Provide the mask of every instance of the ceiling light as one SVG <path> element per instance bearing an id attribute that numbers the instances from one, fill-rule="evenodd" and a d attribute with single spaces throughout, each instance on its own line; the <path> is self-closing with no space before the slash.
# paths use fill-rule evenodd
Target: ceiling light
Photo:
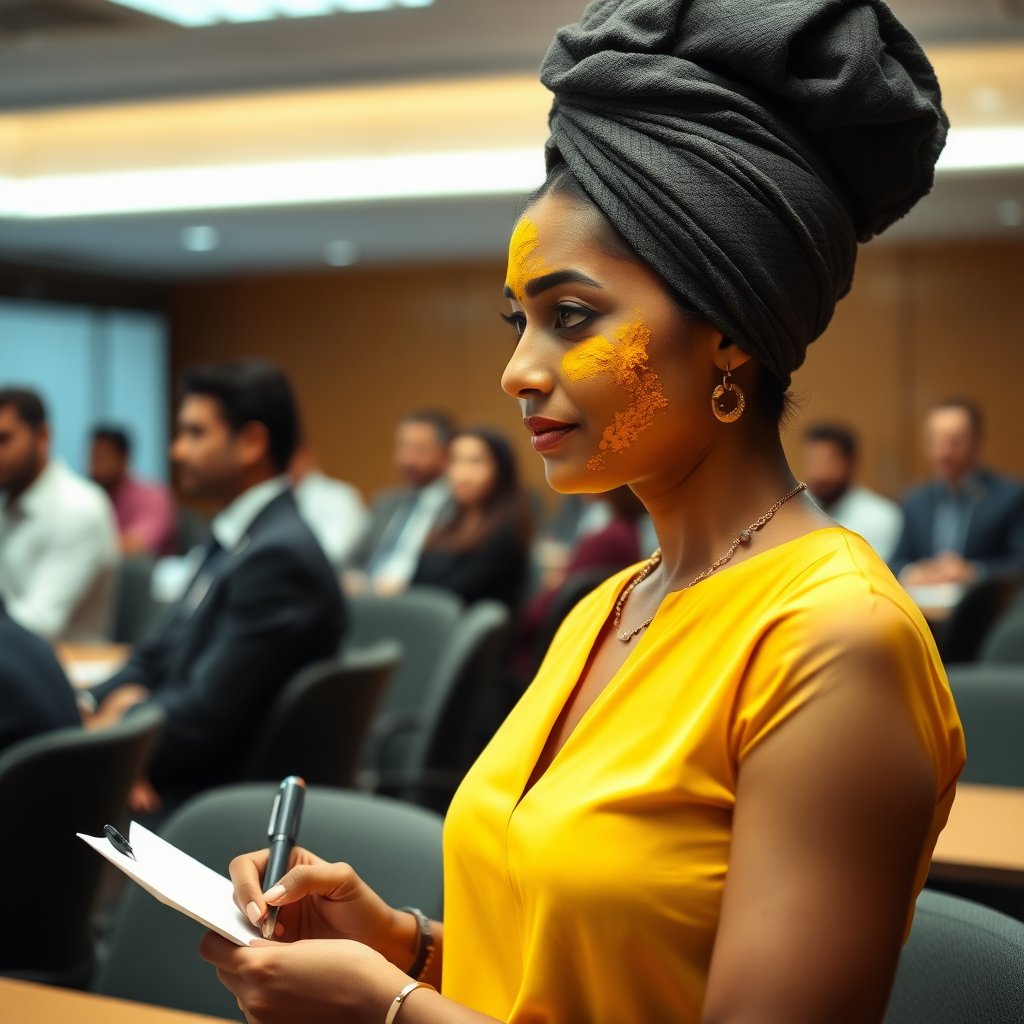
<path id="1" fill-rule="evenodd" d="M 0 179 L 0 217 L 35 218 L 94 216 L 182 210 L 244 208 L 368 200 L 525 193 L 544 181 L 543 154 L 538 146 L 530 149 L 430 154 L 269 164 L 174 168 Z"/>
<path id="2" fill-rule="evenodd" d="M 1005 127 L 977 129 L 950 129 L 946 145 L 939 159 L 937 167 L 938 171 L 970 171 L 992 169 L 1024 167 L 1024 127 Z"/>
<path id="3" fill-rule="evenodd" d="M 192 252 L 208 252 L 217 248 L 220 242 L 220 233 L 215 227 L 204 225 L 185 227 L 180 234 L 180 245 L 186 250 Z"/>
<path id="4" fill-rule="evenodd" d="M 340 267 L 349 266 L 357 262 L 358 252 L 355 243 L 349 240 L 334 240 L 327 243 L 324 247 L 323 254 L 325 262 L 331 266 Z"/>
<path id="5" fill-rule="evenodd" d="M 345 12 L 353 13 L 401 8 L 416 8 L 431 6 L 435 0 L 114 0 L 120 4 L 186 27 L 195 27 L 224 22 L 245 22 L 298 17 L 316 16 Z"/>

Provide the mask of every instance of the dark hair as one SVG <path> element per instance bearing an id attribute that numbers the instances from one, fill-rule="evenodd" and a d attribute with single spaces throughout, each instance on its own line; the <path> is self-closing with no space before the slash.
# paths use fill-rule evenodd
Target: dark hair
<path id="1" fill-rule="evenodd" d="M 128 457 L 131 452 L 131 443 L 129 435 L 124 429 L 109 425 L 99 425 L 92 430 L 92 442 L 104 441 L 112 445 L 121 456 Z"/>
<path id="2" fill-rule="evenodd" d="M 806 442 L 823 442 L 830 443 L 842 450 L 847 459 L 851 461 L 856 458 L 858 450 L 857 442 L 854 434 L 847 427 L 837 424 L 824 423 L 811 426 L 806 432 L 805 437 Z"/>
<path id="3" fill-rule="evenodd" d="M 517 217 L 521 217 L 527 209 L 548 194 L 562 195 L 573 199 L 578 203 L 591 209 L 598 214 L 601 227 L 597 237 L 598 244 L 603 252 L 612 258 L 645 265 L 653 269 L 618 232 L 573 173 L 567 164 L 560 160 L 549 169 L 544 182 L 521 202 Z M 756 391 L 758 409 L 773 423 L 780 426 L 788 419 L 796 404 L 786 385 L 773 373 L 761 364 Z M 680 315 L 686 320 L 704 319 L 694 306 L 659 274 L 662 282 Z"/>
<path id="4" fill-rule="evenodd" d="M 45 405 L 37 393 L 28 389 L 13 387 L 0 389 L 0 408 L 10 405 L 14 406 L 20 419 L 33 430 L 38 430 L 47 420 Z"/>
<path id="5" fill-rule="evenodd" d="M 293 392 L 286 376 L 272 362 L 256 359 L 244 359 L 212 366 L 191 368 L 182 375 L 182 396 L 201 395 L 217 399 L 224 419 L 235 434 L 250 422 L 263 423 L 269 436 L 269 455 L 276 470 L 284 473 L 290 461 L 299 437 L 298 415 Z"/>
<path id="6" fill-rule="evenodd" d="M 938 403 L 933 407 L 932 412 L 947 409 L 958 409 L 963 411 L 969 419 L 973 433 L 977 436 L 983 432 L 984 420 L 980 407 L 971 400 L 962 398 L 951 398 Z"/>
<path id="7" fill-rule="evenodd" d="M 426 546 L 461 552 L 479 548 L 502 527 L 511 524 L 525 548 L 529 543 L 532 525 L 528 501 L 520 489 L 515 455 L 509 442 L 500 432 L 488 427 L 473 427 L 457 431 L 452 437 L 453 441 L 466 437 L 478 439 L 486 446 L 495 464 L 496 471 L 493 491 L 486 502 L 484 519 L 475 527 L 467 525 L 464 513 L 460 510 L 451 518 L 439 525 L 428 539 Z"/>
<path id="8" fill-rule="evenodd" d="M 434 428 L 439 444 L 445 447 L 449 445 L 455 433 L 454 421 L 450 415 L 442 410 L 432 409 L 424 409 L 409 413 L 402 418 L 401 423 L 417 423 L 428 424 Z"/>

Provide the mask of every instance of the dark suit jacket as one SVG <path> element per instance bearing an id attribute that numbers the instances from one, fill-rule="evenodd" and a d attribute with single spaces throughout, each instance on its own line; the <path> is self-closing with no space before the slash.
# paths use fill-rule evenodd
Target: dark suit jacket
<path id="1" fill-rule="evenodd" d="M 1024 566 L 1024 484 L 984 469 L 977 471 L 978 493 L 970 519 L 963 555 L 967 560 L 979 563 L 987 573 L 1023 570 Z M 937 554 L 933 548 L 933 531 L 936 508 L 945 489 L 940 482 L 931 482 L 910 491 L 903 500 L 904 520 L 903 531 L 889 565 L 896 576 L 906 565 Z"/>
<path id="2" fill-rule="evenodd" d="M 419 493 L 415 488 L 395 488 L 381 491 L 374 497 L 370 510 L 370 525 L 352 560 L 352 565 L 366 570 L 385 537 L 396 514 L 403 509 L 409 509 L 417 500 Z M 450 502 L 441 512 L 439 519 L 446 515 L 452 506 Z"/>
<path id="3" fill-rule="evenodd" d="M 146 686 L 166 712 L 166 724 L 149 763 L 150 778 L 160 793 L 180 796 L 235 779 L 243 769 L 254 737 L 280 688 L 304 665 L 337 654 L 348 619 L 337 580 L 313 534 L 300 518 L 291 493 L 283 493 L 268 504 L 253 521 L 244 539 L 218 567 L 208 590 L 190 615 L 181 604 L 156 634 L 139 645 L 122 671 L 95 691 L 98 700 L 118 686 L 133 682 Z"/>
<path id="4" fill-rule="evenodd" d="M 49 644 L 13 621 L 0 604 L 0 752 L 15 742 L 55 729 L 79 725 L 81 721 L 73 691 Z"/>

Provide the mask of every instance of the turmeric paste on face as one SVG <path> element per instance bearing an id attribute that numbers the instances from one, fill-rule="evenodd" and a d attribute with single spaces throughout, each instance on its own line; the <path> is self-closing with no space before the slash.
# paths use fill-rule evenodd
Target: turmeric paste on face
<path id="1" fill-rule="evenodd" d="M 612 372 L 617 384 L 626 389 L 630 396 L 630 403 L 626 410 L 616 413 L 613 422 L 604 431 L 597 453 L 588 462 L 588 468 L 597 471 L 605 468 L 604 455 L 609 452 L 618 452 L 629 447 L 652 422 L 655 411 L 668 405 L 659 378 L 649 365 L 647 347 L 651 336 L 637 309 L 638 319 L 619 328 L 614 335 L 616 344 L 601 335 L 585 340 L 568 351 L 562 359 L 562 368 L 569 380 L 576 382 L 591 378 L 602 372 Z"/>
<path id="2" fill-rule="evenodd" d="M 510 241 L 506 284 L 520 303 L 524 300 L 527 282 L 544 272 L 546 267 L 543 257 L 533 255 L 539 244 L 538 232 L 535 224 L 526 217 L 522 217 L 517 224 Z"/>

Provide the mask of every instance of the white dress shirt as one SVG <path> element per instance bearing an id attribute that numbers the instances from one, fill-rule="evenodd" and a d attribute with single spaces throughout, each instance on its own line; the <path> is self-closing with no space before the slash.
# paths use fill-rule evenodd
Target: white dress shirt
<path id="1" fill-rule="evenodd" d="M 52 459 L 31 485 L 14 501 L 0 504 L 0 592 L 10 616 L 26 628 L 52 641 L 99 642 L 111 640 L 114 611 L 115 569 L 120 556 L 115 515 L 110 500 L 100 487 L 72 473 L 63 463 Z"/>
<path id="2" fill-rule="evenodd" d="M 214 517 L 211 523 L 211 531 L 215 539 L 226 552 L 233 554 L 243 541 L 252 523 L 268 504 L 289 488 L 291 482 L 287 476 L 281 475 L 257 484 L 240 494 L 227 506 Z"/>
<path id="3" fill-rule="evenodd" d="M 391 549 L 371 567 L 370 574 L 374 582 L 384 582 L 397 585 L 407 585 L 414 577 L 425 542 L 451 498 L 451 491 L 446 478 L 442 477 L 420 490 L 415 502 Z"/>
<path id="4" fill-rule="evenodd" d="M 841 526 L 858 534 L 871 546 L 883 561 L 889 561 L 894 552 L 902 530 L 903 514 L 899 505 L 863 487 L 853 486 L 847 490 L 836 503 L 824 511 Z"/>
<path id="5" fill-rule="evenodd" d="M 311 470 L 293 489 L 300 515 L 312 531 L 335 571 L 342 572 L 368 528 L 370 517 L 359 490 L 350 484 L 329 477 L 318 470 Z"/>

